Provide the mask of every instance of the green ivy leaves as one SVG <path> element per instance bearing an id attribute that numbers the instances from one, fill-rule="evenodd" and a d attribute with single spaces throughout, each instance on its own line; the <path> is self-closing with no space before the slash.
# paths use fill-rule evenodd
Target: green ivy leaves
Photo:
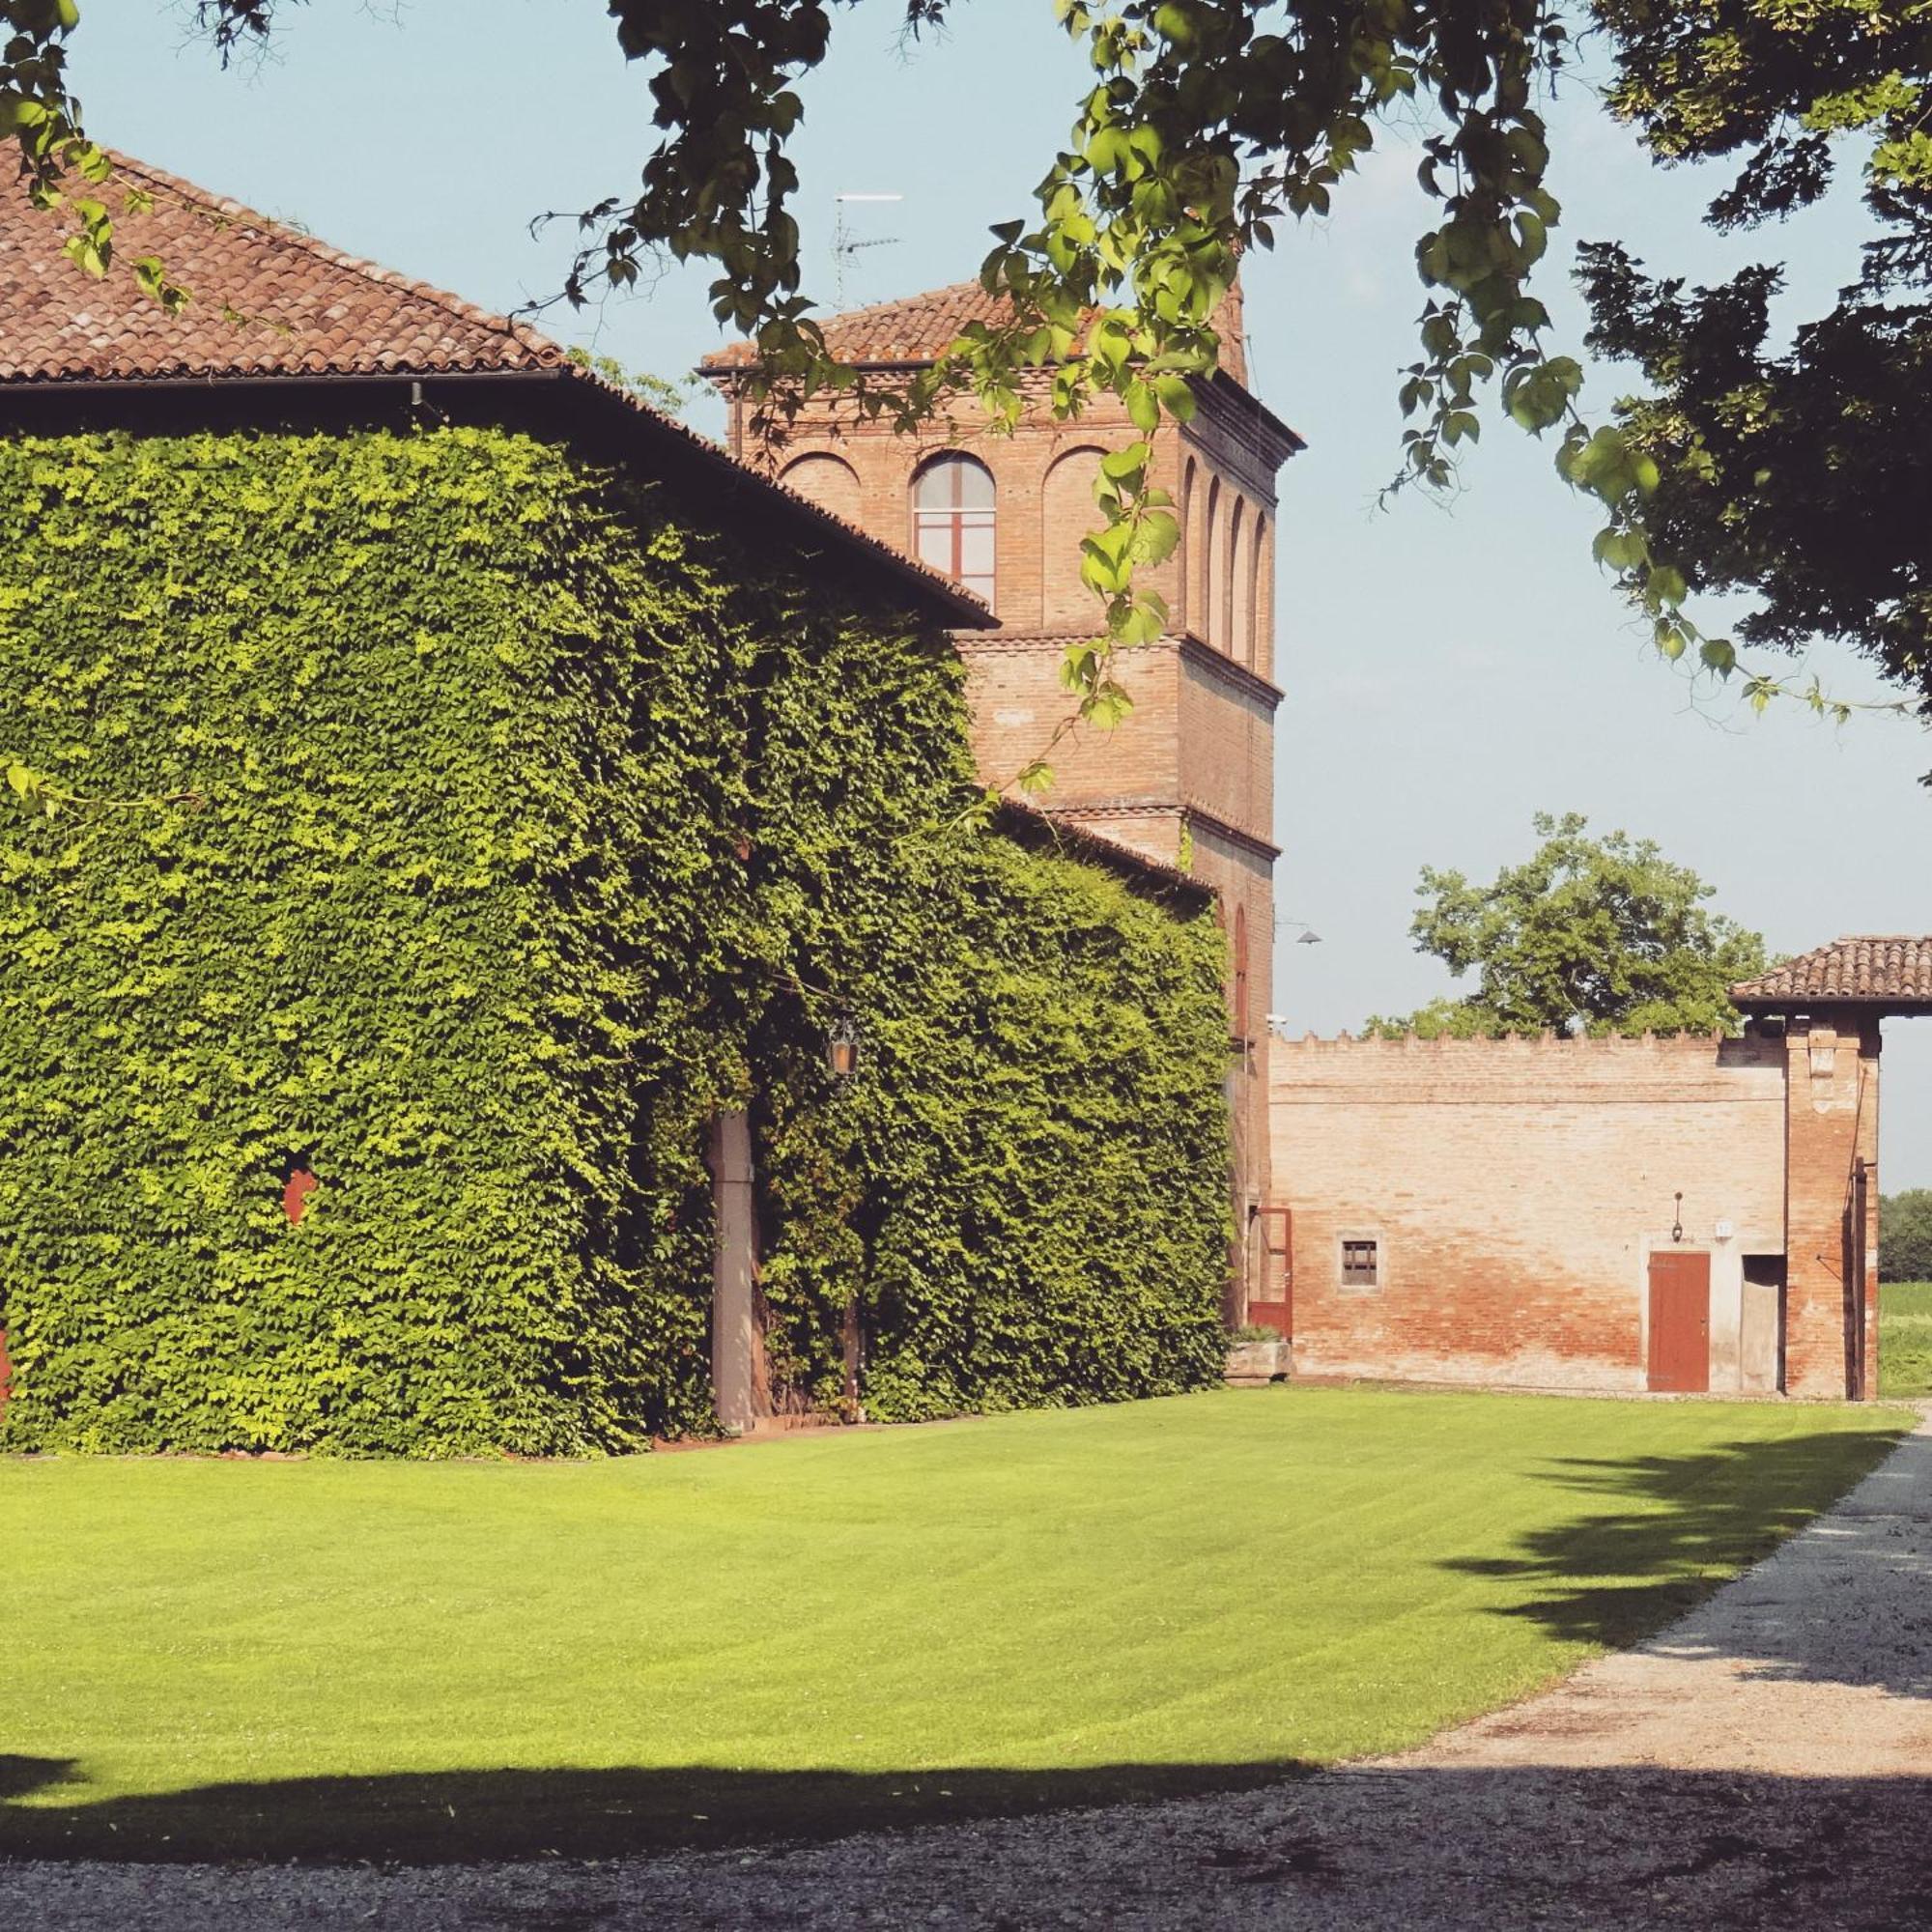
<path id="1" fill-rule="evenodd" d="M 720 1105 L 754 1106 L 776 1354 L 808 1401 L 838 1396 L 846 1309 L 862 1309 L 866 1404 L 879 1415 L 1094 1399 L 1201 1385 L 1217 1375 L 1226 1226 L 1225 1025 L 1218 934 L 1051 852 L 1020 851 L 977 812 L 957 658 L 900 612 L 822 587 L 767 537 L 746 546 L 683 519 L 670 487 L 611 476 L 523 436 L 445 428 L 413 436 L 77 438 L 0 447 L 0 714 L 11 720 L 0 860 L 0 1317 L 17 1371 L 7 1446 L 436 1455 L 596 1453 L 707 1427 L 710 1225 L 703 1127 Z M 842 1091 L 823 1071 L 830 1014 L 863 1024 L 866 1072 Z M 298 1156 L 323 1179 L 313 1211 L 292 1228 L 279 1198 Z"/>

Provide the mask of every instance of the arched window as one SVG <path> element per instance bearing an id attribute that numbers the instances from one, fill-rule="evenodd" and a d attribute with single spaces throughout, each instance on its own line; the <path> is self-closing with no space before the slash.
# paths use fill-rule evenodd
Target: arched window
<path id="1" fill-rule="evenodd" d="M 1252 639 L 1247 661 L 1252 668 L 1265 677 L 1271 675 L 1273 634 L 1271 554 L 1269 550 L 1269 527 L 1266 516 L 1257 513 L 1251 543 L 1251 580 L 1250 598 Z"/>
<path id="2" fill-rule="evenodd" d="M 992 474 L 981 463 L 964 455 L 949 454 L 935 458 L 919 470 L 913 486 L 914 549 L 918 558 L 993 605 L 995 583 L 995 489 Z"/>
<path id="3" fill-rule="evenodd" d="M 1227 545 L 1225 521 L 1219 478 L 1209 481 L 1207 499 L 1206 535 L 1206 570 L 1202 573 L 1204 600 L 1200 635 L 1212 647 L 1226 650 L 1226 622 Z"/>
<path id="4" fill-rule="evenodd" d="M 1191 526 L 1196 505 L 1197 464 L 1190 455 L 1184 467 L 1179 505 L 1179 542 L 1177 558 L 1177 621 L 1179 629 L 1186 631 L 1198 616 L 1198 596 L 1195 590 L 1192 572 L 1200 542 Z"/>
<path id="5" fill-rule="evenodd" d="M 781 472 L 780 481 L 832 514 L 853 523 L 860 523 L 862 515 L 862 491 L 857 472 L 839 457 L 825 453 L 810 453 L 797 458 Z"/>
<path id="6" fill-rule="evenodd" d="M 1235 1037 L 1245 1042 L 1249 1036 L 1248 943 L 1244 908 L 1236 905 L 1235 917 L 1234 955 L 1234 993 Z"/>
<path id="7" fill-rule="evenodd" d="M 1236 499 L 1230 541 L 1230 617 L 1228 631 L 1230 655 L 1246 665 L 1253 662 L 1253 578 L 1252 559 L 1253 526 L 1244 499 Z"/>

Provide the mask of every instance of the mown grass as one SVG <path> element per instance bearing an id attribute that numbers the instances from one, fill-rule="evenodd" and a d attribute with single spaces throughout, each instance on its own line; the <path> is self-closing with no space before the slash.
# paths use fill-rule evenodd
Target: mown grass
<path id="1" fill-rule="evenodd" d="M 1885 1283 L 1880 1292 L 1880 1386 L 1882 1395 L 1891 1397 L 1932 1397 L 1932 1283 Z"/>
<path id="2" fill-rule="evenodd" d="M 1281 1388 L 603 1463 L 459 1464 L 0 1459 L 6 1692 L 0 1703 L 0 1854 L 457 1858 L 554 1851 L 589 1855 L 1239 1782 L 1406 1743 L 1547 1682 L 1594 1650 L 1653 1629 L 1830 1502 L 1874 1463 L 1901 1426 L 1897 1411 L 1706 1403 L 1658 1404 Z"/>

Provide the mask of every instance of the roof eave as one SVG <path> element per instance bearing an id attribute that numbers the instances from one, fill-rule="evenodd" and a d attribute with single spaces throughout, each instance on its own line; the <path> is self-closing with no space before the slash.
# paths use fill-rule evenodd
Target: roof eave
<path id="1" fill-rule="evenodd" d="M 1269 433 L 1280 448 L 1279 462 L 1307 449 L 1306 440 L 1268 407 L 1255 392 L 1224 370 L 1216 368 L 1208 383 L 1237 400 L 1242 411 L 1251 413 Z M 865 373 L 896 374 L 911 373 L 932 367 L 939 358 L 935 355 L 897 357 L 857 357 L 840 360 L 839 366 Z M 695 366 L 694 376 L 721 387 L 755 373 L 758 366 L 755 360 L 728 361 L 707 359 Z"/>
<path id="2" fill-rule="evenodd" d="M 0 379 L 0 403 L 9 395 L 70 396 L 291 390 L 302 386 L 362 389 L 418 384 L 528 388 L 567 384 L 617 419 L 700 465 L 729 490 L 753 490 L 913 593 L 920 608 L 940 617 L 950 629 L 997 630 L 999 620 L 982 602 L 743 464 L 718 444 L 615 387 L 573 361 L 496 370 L 401 366 L 385 371 L 213 371 L 128 377 L 66 376 Z"/>
<path id="3" fill-rule="evenodd" d="M 884 568 L 929 608 L 942 613 L 953 629 L 995 630 L 1000 621 L 980 600 L 817 505 L 809 498 L 755 471 L 714 441 L 620 390 L 579 363 L 571 362 L 542 373 L 574 382 L 611 408 L 623 411 L 651 433 L 705 463 L 722 480 L 764 494 L 871 565 Z"/>
<path id="4" fill-rule="evenodd" d="M 1865 994 L 1829 993 L 1745 993 L 1733 990 L 1729 998 L 1739 1011 L 1750 1016 L 1777 1016 L 1850 1009 L 1875 1017 L 1932 1017 L 1932 999 Z"/>
<path id="5" fill-rule="evenodd" d="M 1210 380 L 1216 386 L 1225 385 L 1238 393 L 1243 408 L 1251 410 L 1283 446 L 1283 458 L 1303 452 L 1307 447 L 1306 440 L 1274 412 L 1253 390 L 1221 368 L 1216 368 Z"/>

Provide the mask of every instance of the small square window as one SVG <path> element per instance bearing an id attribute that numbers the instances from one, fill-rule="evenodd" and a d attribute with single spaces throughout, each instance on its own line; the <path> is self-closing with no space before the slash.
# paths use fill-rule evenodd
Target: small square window
<path id="1" fill-rule="evenodd" d="M 1380 1285 L 1380 1261 L 1378 1240 L 1367 1237 L 1344 1237 L 1341 1242 L 1341 1283 L 1344 1288 L 1374 1289 Z"/>

